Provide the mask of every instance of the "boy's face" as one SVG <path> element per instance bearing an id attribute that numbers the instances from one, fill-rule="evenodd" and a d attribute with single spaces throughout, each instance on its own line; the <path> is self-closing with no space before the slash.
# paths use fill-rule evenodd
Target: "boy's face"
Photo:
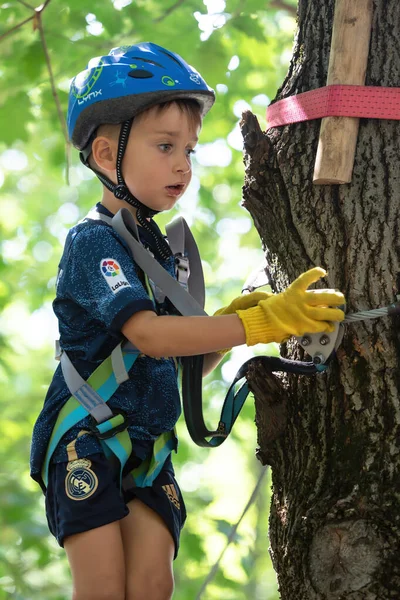
<path id="1" fill-rule="evenodd" d="M 123 162 L 122 170 L 127 185 L 132 194 L 146 206 L 157 211 L 162 211 L 171 209 L 183 194 L 191 180 L 191 154 L 197 142 L 200 124 L 192 123 L 188 115 L 175 104 L 171 104 L 164 112 L 159 112 L 155 109 L 151 109 L 138 118 L 134 120 Z"/>

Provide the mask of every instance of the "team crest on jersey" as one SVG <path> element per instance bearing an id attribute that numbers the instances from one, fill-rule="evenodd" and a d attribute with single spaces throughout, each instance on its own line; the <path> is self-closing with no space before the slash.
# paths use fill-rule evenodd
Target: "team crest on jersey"
<path id="1" fill-rule="evenodd" d="M 94 494 L 98 486 L 98 479 L 94 471 L 90 468 L 92 463 L 89 459 L 84 458 L 71 461 L 67 464 L 67 473 L 65 481 L 65 490 L 67 495 L 70 499 L 78 501 L 87 499 Z"/>
<path id="2" fill-rule="evenodd" d="M 107 283 L 114 294 L 118 293 L 121 290 L 125 287 L 131 287 L 125 276 L 121 267 L 115 259 L 111 258 L 105 258 L 100 261 L 100 270 Z"/>

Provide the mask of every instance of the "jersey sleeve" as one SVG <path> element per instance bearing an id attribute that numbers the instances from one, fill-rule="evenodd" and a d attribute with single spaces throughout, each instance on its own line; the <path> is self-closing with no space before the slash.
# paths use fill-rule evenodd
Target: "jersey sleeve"
<path id="1" fill-rule="evenodd" d="M 154 304 L 147 293 L 138 273 L 138 268 L 119 235 L 110 228 L 103 225 L 95 225 L 84 229 L 77 233 L 73 242 L 63 278 L 64 289 L 70 298 L 88 312 L 92 318 L 99 320 L 113 333 L 119 332 L 126 321 L 135 313 L 144 310 L 155 310 Z"/>

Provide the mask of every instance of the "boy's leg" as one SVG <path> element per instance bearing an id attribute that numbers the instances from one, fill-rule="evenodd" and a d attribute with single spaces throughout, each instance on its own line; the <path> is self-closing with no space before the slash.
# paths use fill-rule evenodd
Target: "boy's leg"
<path id="1" fill-rule="evenodd" d="M 131 487 L 124 490 L 124 499 L 131 513 L 120 521 L 121 530 L 124 547 L 127 585 L 126 592 L 126 600 L 171 600 L 174 586 L 172 563 L 178 554 L 180 534 L 186 518 L 186 511 L 184 501 L 173 471 L 172 462 L 170 456 L 151 487 Z"/>
<path id="2" fill-rule="evenodd" d="M 171 534 L 163 520 L 156 512 L 136 498 L 128 503 L 130 514 L 120 521 L 121 532 L 124 548 L 126 576 L 126 600 L 168 600 L 172 597 L 174 586 L 172 564 L 175 552 L 175 544 Z"/>
<path id="3" fill-rule="evenodd" d="M 64 541 L 64 545 L 70 566 L 73 579 L 73 600 L 125 600 L 125 575 L 124 550 L 121 536 L 120 521 L 116 521 L 106 525 L 67 537 Z"/>
<path id="4" fill-rule="evenodd" d="M 58 463 L 50 465 L 48 485 L 46 495 L 46 512 L 50 529 L 60 545 L 65 547 L 72 572 L 74 592 L 73 600 L 125 600 L 125 569 L 124 552 L 119 521 L 129 513 L 108 462 L 103 453 L 99 453 L 86 458 L 73 460 L 67 463 Z"/>

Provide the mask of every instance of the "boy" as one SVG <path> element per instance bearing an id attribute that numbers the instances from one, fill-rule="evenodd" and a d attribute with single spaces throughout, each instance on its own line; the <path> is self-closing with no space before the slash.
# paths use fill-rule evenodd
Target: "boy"
<path id="1" fill-rule="evenodd" d="M 204 372 L 210 371 L 221 359 L 221 350 L 245 343 L 281 341 L 292 334 L 331 330 L 330 321 L 342 321 L 344 312 L 334 307 L 344 303 L 343 294 L 330 290 L 307 291 L 307 287 L 326 273 L 320 268 L 311 269 L 281 294 L 273 295 L 259 292 L 240 297 L 214 317 L 181 317 L 167 299 L 153 298 L 142 272 L 134 263 L 123 240 L 110 226 L 96 219 L 92 213 L 69 232 L 61 261 L 54 309 L 59 321 L 61 347 L 85 381 L 124 338 L 133 343 L 141 353 L 129 372 L 129 379 L 120 385 L 107 403 L 114 415 L 121 414 L 133 448 L 123 474 L 139 466 L 151 455 L 155 441 L 165 432 L 172 431 L 181 411 L 174 358 L 205 353 Z M 198 139 L 202 119 L 214 102 L 214 93 L 198 73 L 177 55 L 149 42 L 111 50 L 110 55 L 95 59 L 72 81 L 67 122 L 72 143 L 81 151 L 81 161 L 95 172 L 103 184 L 103 196 L 93 212 L 111 217 L 123 207 L 129 210 L 137 223 L 141 242 L 174 277 L 174 260 L 167 242 L 151 217 L 174 206 L 191 181 L 191 156 Z M 50 530 L 66 551 L 73 577 L 74 600 L 168 600 L 173 594 L 172 563 L 178 552 L 180 532 L 186 517 L 184 504 L 169 456 L 161 463 L 155 480 L 149 485 L 121 489 L 113 463 L 106 458 L 100 437 L 94 432 L 89 415 L 65 432 L 51 457 L 47 485 L 43 481 L 42 466 L 56 418 L 71 394 L 58 366 L 34 430 L 32 449 L 32 475 L 46 493 L 46 509 Z"/>

